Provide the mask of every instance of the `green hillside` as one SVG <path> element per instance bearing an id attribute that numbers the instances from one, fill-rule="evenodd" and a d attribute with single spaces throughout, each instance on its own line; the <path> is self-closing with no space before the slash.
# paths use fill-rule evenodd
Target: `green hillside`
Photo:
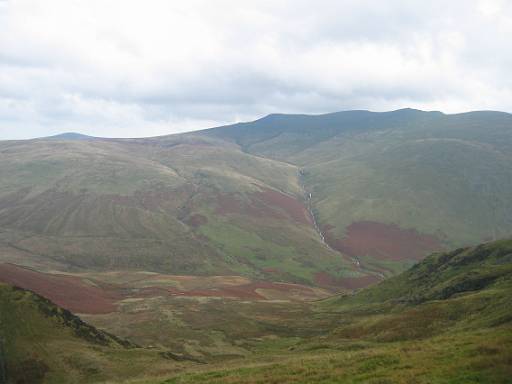
<path id="1" fill-rule="evenodd" d="M 145 350 L 104 332 L 98 330 L 82 321 L 71 313 L 56 306 L 47 300 L 31 292 L 0 283 L 0 382 L 9 384 L 66 383 L 92 383 L 114 378 L 118 380 L 140 376 L 149 370 L 169 373 L 177 370 L 182 364 L 163 358 L 158 351 Z"/>
<path id="2" fill-rule="evenodd" d="M 470 329 L 508 324 L 512 321 L 512 300 L 510 294 L 512 287 L 512 240 L 503 240 L 470 248 L 462 248 L 451 252 L 434 254 L 397 276 L 388 279 L 377 285 L 364 290 L 353 296 L 334 297 L 321 303 L 322 306 L 340 313 L 357 313 L 356 317 L 372 315 L 372 321 L 365 321 L 363 326 L 355 321 L 357 332 L 348 325 L 337 330 L 348 335 L 353 331 L 357 334 L 366 333 L 378 339 L 391 340 L 410 337 L 422 337 L 443 332 L 448 328 Z M 389 312 L 393 316 L 381 316 L 379 312 Z"/>
<path id="3" fill-rule="evenodd" d="M 345 289 L 361 288 L 403 270 L 431 252 L 509 236 L 512 232 L 512 115 L 499 112 L 476 112 L 454 115 L 408 109 L 382 113 L 351 111 L 316 116 L 296 115 L 271 115 L 257 121 L 184 134 L 142 139 L 121 140 L 93 138 L 72 134 L 37 140 L 0 142 L 0 240 L 1 260 L 31 266 L 39 269 L 69 271 L 134 269 L 198 275 L 241 275 L 273 281 L 287 281 Z"/>
<path id="4" fill-rule="evenodd" d="M 316 270 L 336 270 L 349 276 L 357 276 L 359 272 L 344 268 L 340 255 L 325 246 L 311 224 L 311 217 L 302 202 L 302 191 L 297 179 L 297 168 L 292 165 L 247 154 L 232 145 L 210 139 L 177 136 L 170 138 L 131 141 L 89 140 L 72 141 L 42 140 L 0 143 L 0 242 L 5 250 L 3 258 L 7 261 L 37 266 L 46 265 L 58 269 L 111 269 L 129 268 L 186 274 L 236 274 L 313 283 Z"/>
<path id="5" fill-rule="evenodd" d="M 204 135 L 224 138 L 236 143 L 247 152 L 291 163 L 301 168 L 306 191 L 312 194 L 312 204 L 319 223 L 329 244 L 335 248 L 358 258 L 367 268 L 375 268 L 386 274 L 395 273 L 434 250 L 478 243 L 511 235 L 512 228 L 512 115 L 499 112 L 474 112 L 454 115 L 405 109 L 392 112 L 376 113 L 365 111 L 353 111 L 315 116 L 291 115 L 272 115 L 252 123 L 246 123 L 205 131 Z"/>

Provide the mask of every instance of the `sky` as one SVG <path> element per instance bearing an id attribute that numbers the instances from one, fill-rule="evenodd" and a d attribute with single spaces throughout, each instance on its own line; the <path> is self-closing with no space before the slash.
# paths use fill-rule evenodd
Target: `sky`
<path id="1" fill-rule="evenodd" d="M 0 139 L 32 138 L 73 131 L 101 137 L 139 137 L 161 135 L 256 119 L 270 113 L 322 113 L 354 109 L 382 111 L 408 107 L 454 113 L 472 110 L 498 110 L 512 112 L 512 0 L 442 0 L 150 0 L 0 0 Z"/>

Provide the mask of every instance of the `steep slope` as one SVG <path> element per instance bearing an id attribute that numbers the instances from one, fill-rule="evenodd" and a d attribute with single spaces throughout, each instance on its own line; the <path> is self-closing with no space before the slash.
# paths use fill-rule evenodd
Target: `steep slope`
<path id="1" fill-rule="evenodd" d="M 56 306 L 47 300 L 31 292 L 0 283 L 0 379 L 2 383 L 31 384 L 43 383 L 96 382 L 114 378 L 118 380 L 137 376 L 150 365 L 155 371 L 162 370 L 169 373 L 178 369 L 181 363 L 172 362 L 161 357 L 158 351 L 150 351 L 138 348 L 128 342 L 96 329 L 82 321 L 71 313 Z"/>
<path id="2" fill-rule="evenodd" d="M 401 313 L 410 311 L 421 312 L 423 320 L 432 321 L 432 314 L 435 314 L 437 323 L 433 324 L 439 331 L 444 320 L 452 325 L 461 320 L 468 327 L 475 320 L 479 326 L 484 323 L 490 326 L 510 323 L 512 319 L 512 303 L 510 293 L 512 289 L 512 240 L 501 240 L 469 248 L 461 248 L 451 252 L 433 254 L 400 275 L 390 278 L 357 294 L 330 298 L 319 305 L 341 312 L 355 312 L 373 314 L 384 311 Z M 378 328 L 383 332 L 399 331 L 398 323 L 393 326 Z M 427 332 L 426 328 L 416 330 L 420 332 Z"/>
<path id="3" fill-rule="evenodd" d="M 327 241 L 333 248 L 358 259 L 365 267 L 377 269 L 386 274 L 395 273 L 437 249 L 477 243 L 511 235 L 512 229 L 512 115 L 499 112 L 474 112 L 454 115 L 405 109 L 391 112 L 375 113 L 364 111 L 352 111 L 316 116 L 290 115 L 272 115 L 254 122 L 203 131 L 205 136 L 218 137 L 236 143 L 247 152 L 288 162 L 300 167 L 307 193 L 311 193 L 311 203 L 319 225 Z"/>

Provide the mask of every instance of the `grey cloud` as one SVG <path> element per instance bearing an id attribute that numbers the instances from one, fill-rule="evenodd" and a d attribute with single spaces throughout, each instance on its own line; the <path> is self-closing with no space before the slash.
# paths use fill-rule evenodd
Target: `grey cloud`
<path id="1" fill-rule="evenodd" d="M 344 109 L 393 109 L 407 106 L 451 112 L 474 109 L 512 110 L 512 52 L 509 41 L 512 30 L 512 5 L 508 1 L 493 0 L 449 1 L 305 0 L 217 1 L 197 0 L 171 2 L 156 0 L 144 4 L 137 0 L 115 0 L 78 2 L 47 0 L 43 6 L 35 0 L 0 1 L 0 139 L 40 136 L 70 130 L 105 136 L 143 136 L 176 132 L 258 117 L 267 113 L 282 112 L 318 113 Z"/>

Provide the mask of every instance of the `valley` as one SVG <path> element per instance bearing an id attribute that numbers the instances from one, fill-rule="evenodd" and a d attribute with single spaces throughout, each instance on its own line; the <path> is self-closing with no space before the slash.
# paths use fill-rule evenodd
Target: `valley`
<path id="1" fill-rule="evenodd" d="M 323 115 L 270 115 L 255 121 L 189 133 L 138 139 L 109 139 L 68 134 L 49 138 L 0 142 L 0 346 L 6 362 L 1 370 L 12 383 L 282 383 L 411 383 L 508 382 L 512 352 L 510 301 L 512 208 L 512 116 L 499 112 L 476 112 L 454 115 L 406 109 L 388 112 L 349 111 Z"/>
<path id="2" fill-rule="evenodd" d="M 263 297 L 226 297 L 220 287 L 244 287 L 243 292 L 249 292 L 244 278 L 199 278 L 136 273 L 114 273 L 108 279 L 110 288 L 123 286 L 114 311 L 87 308 L 87 301 L 72 301 L 66 305 L 84 305 L 80 318 L 110 332 L 106 334 L 82 322 L 78 318 L 29 292 L 0 284 L 0 321 L 4 348 L 7 354 L 6 371 L 12 378 L 30 377 L 30 382 L 77 382 L 184 383 L 227 383 L 384 382 L 406 383 L 455 382 L 507 383 L 510 377 L 510 359 L 512 355 L 511 309 L 512 243 L 508 240 L 432 255 L 404 273 L 355 294 L 347 293 L 320 299 L 326 292 L 316 291 L 317 296 L 300 294 L 300 287 L 295 287 L 293 296 L 273 287 L 257 285 L 255 292 Z M 83 283 L 100 285 L 105 276 L 94 274 L 80 277 Z M 40 276 L 45 281 L 77 282 L 66 276 Z M 78 299 L 70 288 L 57 292 Z M 28 356 L 23 348 L 31 348 L 30 361 L 15 357 Z M 110 335 L 128 336 L 130 343 Z M 28 271 L 17 271 L 18 279 Z M 29 282 L 38 281 L 32 275 Z M 68 357 L 59 360 L 64 352 Z"/>
<path id="3" fill-rule="evenodd" d="M 399 1 L 311 0 L 171 0 L 0 0 L 0 384 L 512 384 L 512 0 Z"/>

